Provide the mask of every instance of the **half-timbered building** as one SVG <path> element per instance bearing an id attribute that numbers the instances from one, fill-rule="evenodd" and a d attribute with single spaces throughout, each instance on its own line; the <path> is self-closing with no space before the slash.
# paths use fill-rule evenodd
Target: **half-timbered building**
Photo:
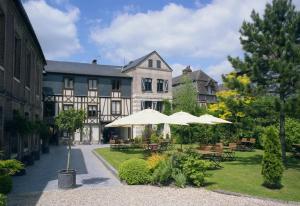
<path id="1" fill-rule="evenodd" d="M 82 109 L 86 111 L 87 117 L 84 128 L 75 133 L 74 140 L 77 143 L 99 143 L 103 141 L 108 141 L 109 138 L 116 136 L 124 138 L 128 138 L 131 134 L 130 128 L 104 128 L 105 125 L 121 117 L 128 116 L 131 112 L 131 84 L 132 78 L 128 75 L 122 72 L 122 67 L 109 65 L 101 65 L 93 61 L 93 63 L 81 63 L 52 61 L 47 61 L 47 65 L 45 69 L 43 84 L 44 102 L 44 118 L 50 125 L 54 125 L 54 118 L 60 111 L 67 110 L 71 108 L 78 109 Z M 63 135 L 59 133 L 57 137 Z"/>

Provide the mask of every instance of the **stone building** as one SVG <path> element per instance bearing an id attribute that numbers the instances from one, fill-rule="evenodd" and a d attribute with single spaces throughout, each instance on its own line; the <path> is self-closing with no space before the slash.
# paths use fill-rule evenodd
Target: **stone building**
<path id="1" fill-rule="evenodd" d="M 154 51 L 146 55 L 133 61 L 129 62 L 129 64 L 125 65 L 122 72 L 127 74 L 132 77 L 132 110 L 134 113 L 147 108 L 151 108 L 162 112 L 163 106 L 163 100 L 172 100 L 172 87 L 168 85 L 172 85 L 172 69 L 159 54 L 155 51 Z M 134 137 L 142 135 L 143 127 L 133 127 L 133 135 Z"/>
<path id="2" fill-rule="evenodd" d="M 25 155 L 39 149 L 40 142 L 39 137 L 33 135 L 29 135 L 21 137 L 18 135 L 13 135 L 5 129 L 6 123 L 13 119 L 17 113 L 27 118 L 29 121 L 42 120 L 42 76 L 43 68 L 46 63 L 41 47 L 26 13 L 20 0 L 1 0 L 0 3 L 0 150 L 3 150 L 6 158 L 21 158 Z"/>
<path id="3" fill-rule="evenodd" d="M 198 102 L 200 106 L 207 107 L 208 104 L 215 103 L 217 100 L 216 93 L 218 90 L 218 85 L 217 81 L 216 81 L 201 70 L 192 71 L 192 70 L 189 65 L 182 71 L 182 75 L 173 78 L 172 86 L 174 90 L 180 86 L 181 84 L 182 77 L 185 76 L 189 77 L 191 79 L 197 90 L 198 96 Z"/>

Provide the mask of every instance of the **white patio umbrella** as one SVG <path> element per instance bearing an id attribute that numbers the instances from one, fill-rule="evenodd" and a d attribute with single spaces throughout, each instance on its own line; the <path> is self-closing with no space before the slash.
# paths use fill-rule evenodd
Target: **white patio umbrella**
<path id="1" fill-rule="evenodd" d="M 213 124 L 220 124 L 224 123 L 231 124 L 232 122 L 219 118 L 216 117 L 212 115 L 207 114 L 203 114 L 205 115 L 200 115 L 202 116 L 198 117 L 200 121 L 207 122 L 209 122 Z"/>
<path id="2" fill-rule="evenodd" d="M 186 125 L 188 125 L 181 120 L 179 119 L 169 119 L 168 116 L 161 113 L 155 110 L 151 109 L 147 109 L 140 111 L 120 119 L 116 120 L 113 122 L 105 126 L 106 127 L 122 127 L 139 126 L 148 125 L 167 124 Z"/>
<path id="3" fill-rule="evenodd" d="M 181 111 L 176 113 L 175 113 L 169 116 L 169 119 L 172 121 L 179 120 L 187 124 L 216 124 L 211 122 L 210 122 L 193 115 L 186 112 Z"/>

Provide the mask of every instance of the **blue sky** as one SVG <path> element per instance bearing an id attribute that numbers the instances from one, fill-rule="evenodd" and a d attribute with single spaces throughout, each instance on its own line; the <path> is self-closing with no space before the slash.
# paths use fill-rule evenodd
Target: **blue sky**
<path id="1" fill-rule="evenodd" d="M 24 6 L 33 25 L 47 59 L 84 62 L 89 62 L 96 57 L 101 64 L 110 64 L 121 65 L 144 55 L 154 50 L 158 51 L 174 70 L 173 75 L 178 75 L 185 66 L 191 65 L 194 70 L 201 69 L 220 82 L 221 75 L 229 72 L 233 69 L 226 59 L 228 55 L 242 55 L 238 31 L 244 19 L 248 20 L 252 8 L 262 13 L 265 5 L 270 0 L 150 0 L 23 0 Z M 294 0 L 295 5 L 300 8 L 300 0 Z"/>

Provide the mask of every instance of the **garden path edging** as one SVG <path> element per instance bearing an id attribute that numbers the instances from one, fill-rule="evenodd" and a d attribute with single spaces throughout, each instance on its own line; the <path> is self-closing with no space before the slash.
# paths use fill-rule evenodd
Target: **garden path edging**
<path id="1" fill-rule="evenodd" d="M 103 164 L 116 178 L 120 180 L 118 174 L 117 170 L 104 159 L 101 155 L 96 152 L 96 149 L 92 150 L 92 152 Z M 122 181 L 120 182 L 123 184 L 124 184 Z"/>

